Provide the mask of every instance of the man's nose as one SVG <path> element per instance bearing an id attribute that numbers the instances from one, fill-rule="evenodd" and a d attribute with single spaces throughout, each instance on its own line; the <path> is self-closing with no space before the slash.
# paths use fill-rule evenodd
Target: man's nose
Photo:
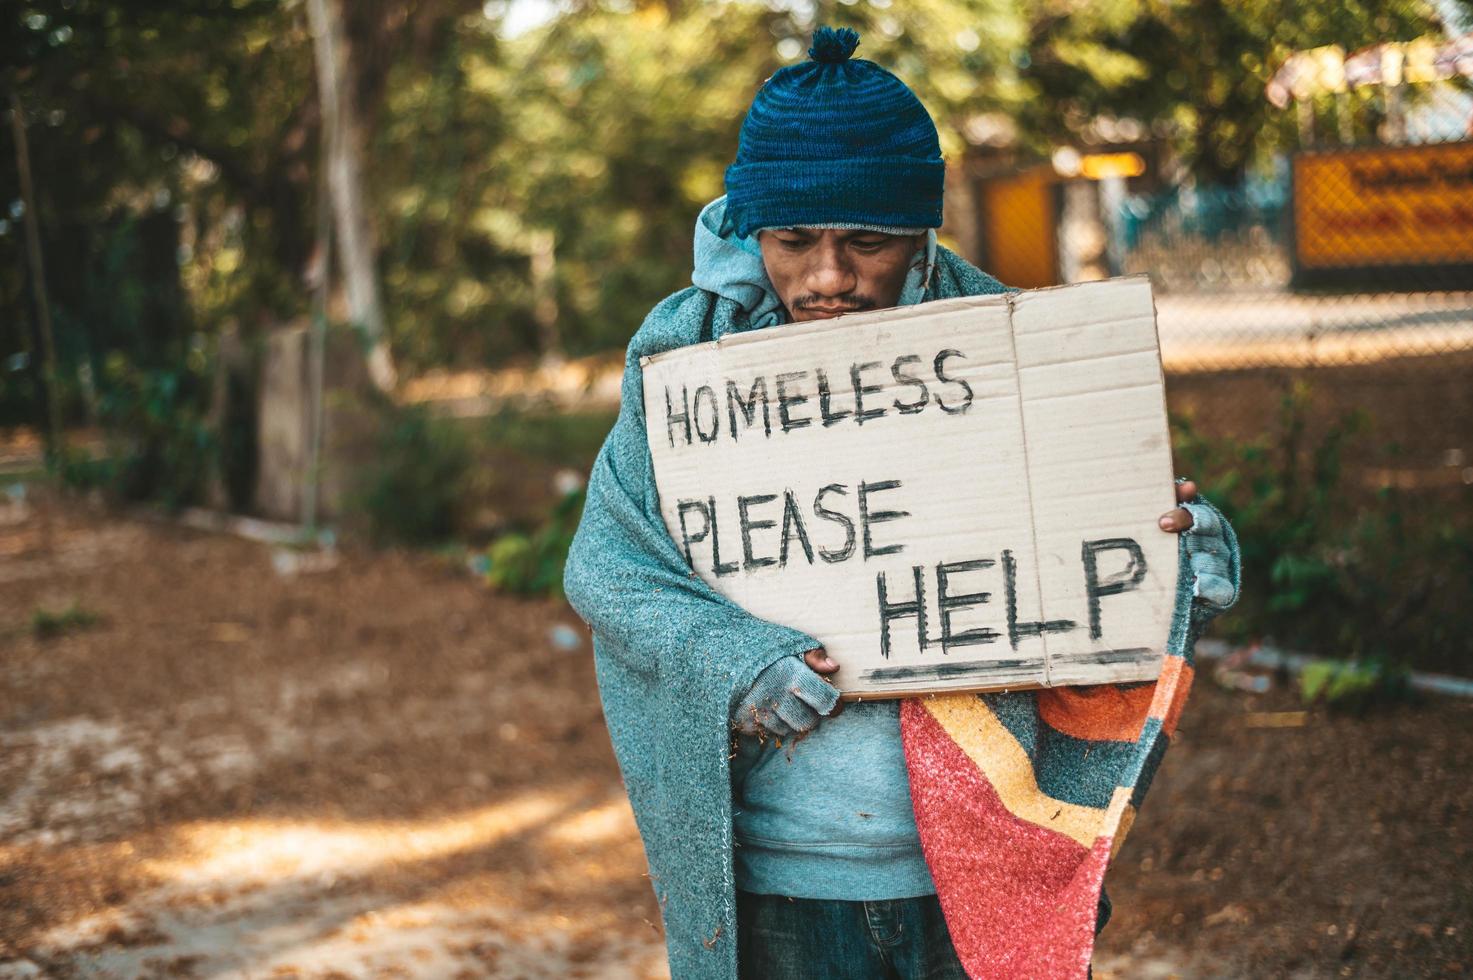
<path id="1" fill-rule="evenodd" d="M 805 282 L 808 292 L 827 297 L 837 297 L 853 292 L 858 284 L 856 275 L 842 248 L 833 243 L 825 242 L 817 246 Z"/>

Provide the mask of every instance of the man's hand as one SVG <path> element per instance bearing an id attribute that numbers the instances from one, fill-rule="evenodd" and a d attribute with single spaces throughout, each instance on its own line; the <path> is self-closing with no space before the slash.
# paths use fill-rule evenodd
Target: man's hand
<path id="1" fill-rule="evenodd" d="M 1157 522 L 1164 532 L 1184 534 L 1188 561 L 1193 574 L 1193 595 L 1208 605 L 1220 610 L 1230 606 L 1236 598 L 1236 590 L 1232 584 L 1228 558 L 1230 551 L 1219 515 L 1207 505 L 1196 502 L 1197 486 L 1192 480 L 1183 480 L 1176 485 L 1176 497 L 1181 506 L 1162 515 Z"/>
<path id="2" fill-rule="evenodd" d="M 808 651 L 803 656 L 804 663 L 811 669 L 822 676 L 824 680 L 833 685 L 831 676 L 840 669 L 839 664 L 830 657 L 824 648 L 819 647 Z M 841 700 L 836 702 L 832 710 L 828 713 L 827 717 L 837 717 L 844 709 L 845 702 Z"/>
<path id="3" fill-rule="evenodd" d="M 732 725 L 743 733 L 784 738 L 802 735 L 814 728 L 822 717 L 832 717 L 842 710 L 838 692 L 826 675 L 831 675 L 840 668 L 821 647 L 800 655 L 784 656 L 767 667 L 757 676 L 750 689 L 733 711 Z"/>

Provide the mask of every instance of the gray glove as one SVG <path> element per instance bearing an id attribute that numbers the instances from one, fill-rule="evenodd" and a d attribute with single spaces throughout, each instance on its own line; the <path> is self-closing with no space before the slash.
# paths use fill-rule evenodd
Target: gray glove
<path id="1" fill-rule="evenodd" d="M 1236 601 L 1237 590 L 1233 583 L 1230 565 L 1230 548 L 1225 533 L 1225 521 L 1215 508 L 1204 502 L 1195 501 L 1179 504 L 1192 514 L 1192 526 L 1182 532 L 1190 566 L 1194 575 L 1193 594 L 1216 611 L 1226 609 Z"/>
<path id="2" fill-rule="evenodd" d="M 812 730 L 817 725 L 819 717 L 828 715 L 839 700 L 839 690 L 805 664 L 801 655 L 789 655 L 776 660 L 759 673 L 752 686 L 733 711 L 731 725 L 739 731 L 755 735 L 763 732 L 776 737 L 785 738 Z"/>

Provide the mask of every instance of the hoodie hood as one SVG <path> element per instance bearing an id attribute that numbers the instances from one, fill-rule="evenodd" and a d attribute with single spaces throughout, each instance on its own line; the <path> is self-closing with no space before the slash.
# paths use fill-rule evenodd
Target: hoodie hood
<path id="1" fill-rule="evenodd" d="M 726 196 L 721 196 L 702 208 L 695 227 L 693 285 L 735 302 L 747 316 L 752 328 L 761 328 L 787 322 L 787 313 L 768 280 L 756 234 L 744 238 L 737 235 L 735 226 L 726 213 Z M 937 243 L 935 230 L 927 228 L 925 246 L 917 250 L 897 304 L 903 306 L 921 302 L 936 262 Z M 820 223 L 805 227 L 829 227 Z M 847 224 L 842 227 L 869 227 Z"/>

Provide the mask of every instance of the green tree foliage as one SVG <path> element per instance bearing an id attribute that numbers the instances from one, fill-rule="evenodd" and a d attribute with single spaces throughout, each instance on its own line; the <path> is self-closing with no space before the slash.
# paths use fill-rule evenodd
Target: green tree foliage
<path id="1" fill-rule="evenodd" d="M 181 0 L 167 5 L 131 0 L 48 0 L 14 6 L 0 22 L 0 48 L 6 63 L 20 66 L 9 81 L 19 89 L 30 116 L 42 127 L 31 144 L 41 201 L 41 226 L 49 236 L 69 225 L 102 224 L 121 211 L 178 213 L 179 203 L 189 202 L 189 218 L 223 240 L 210 257 L 224 257 L 226 269 L 192 269 L 207 292 L 213 276 L 249 268 L 256 302 L 290 288 L 280 273 L 301 267 L 311 246 L 310 201 L 315 103 L 300 96 L 310 90 L 310 55 L 299 19 L 274 0 Z M 272 261 L 242 264 L 240 251 Z"/>
<path id="2" fill-rule="evenodd" d="M 534 230 L 550 230 L 556 243 L 558 297 L 565 339 L 573 353 L 621 345 L 658 298 L 688 284 L 692 230 L 697 208 L 721 193 L 724 166 L 733 155 L 742 114 L 758 82 L 777 66 L 770 37 L 786 18 L 754 5 L 695 6 L 679 17 L 653 6 L 629 14 L 595 10 L 559 21 L 512 46 L 507 66 L 473 61 L 475 83 L 486 99 L 503 106 L 516 139 L 503 141 L 490 163 L 498 178 L 485 188 L 476 218 L 486 234 L 514 249 Z"/>
<path id="3" fill-rule="evenodd" d="M 494 363 L 556 344 L 573 354 L 621 346 L 653 302 L 688 283 L 692 226 L 697 208 L 719 194 L 745 109 L 762 78 L 801 57 L 816 23 L 854 26 L 865 36 L 859 53 L 889 66 L 915 87 L 938 120 L 951 162 L 999 131 L 1017 160 L 1039 159 L 1058 143 L 1088 143 L 1096 118 L 1128 119 L 1167 140 L 1205 182 L 1231 182 L 1285 131 L 1262 96 L 1276 65 L 1293 49 L 1414 37 L 1438 29 L 1431 0 L 1243 0 L 930 0 L 792 3 L 600 0 L 564 7 L 548 24 L 512 38 L 502 32 L 505 3 L 464 0 L 364 0 L 346 4 L 356 101 L 368 136 L 368 187 L 395 356 L 412 371 L 447 363 Z M 115 351 L 142 367 L 184 358 L 193 330 L 209 335 L 233 317 L 245 336 L 309 309 L 318 219 L 320 124 L 310 38 L 301 4 L 278 0 L 22 0 L 0 13 L 0 65 L 26 106 L 65 377 L 84 359 L 99 367 Z M 0 356 L 21 349 L 31 315 L 17 205 L 7 193 L 0 225 Z M 532 254 L 550 238 L 555 258 L 544 296 L 535 293 Z M 0 186 L 15 187 L 10 134 L 0 130 Z M 556 338 L 539 328 L 538 301 L 556 303 Z"/>
<path id="4" fill-rule="evenodd" d="M 1088 127 L 1100 115 L 1128 117 L 1171 139 L 1181 159 L 1207 184 L 1236 184 L 1272 133 L 1274 111 L 1264 95 L 1265 87 L 1279 65 L 1293 52 L 1337 43 L 1348 52 L 1379 42 L 1412 39 L 1438 29 L 1437 8 L 1428 0 L 1392 0 L 1376 3 L 1353 0 L 1104 0 L 1084 4 L 1058 0 L 1034 0 L 1025 55 L 1030 63 L 1026 76 L 1040 97 L 1029 101 L 1023 112 L 1026 129 L 1062 140 L 1089 138 Z"/>

